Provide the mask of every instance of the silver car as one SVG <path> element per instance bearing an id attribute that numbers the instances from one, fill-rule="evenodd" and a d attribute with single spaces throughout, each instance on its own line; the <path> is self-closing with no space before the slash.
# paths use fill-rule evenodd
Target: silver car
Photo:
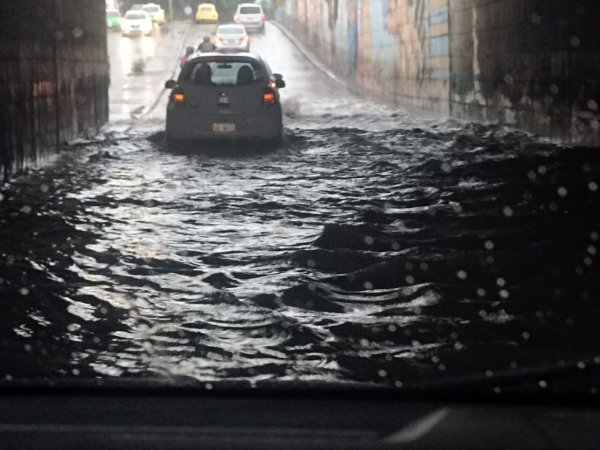
<path id="1" fill-rule="evenodd" d="M 187 141 L 197 139 L 258 139 L 273 142 L 279 142 L 283 136 L 282 111 L 278 89 L 285 87 L 285 83 L 281 75 L 272 73 L 267 63 L 260 56 L 249 53 L 223 54 L 214 52 L 192 57 L 183 67 L 177 80 L 167 80 L 165 87 L 172 90 L 167 106 L 166 127 L 167 144 L 173 145 L 180 141 Z"/>
<path id="2" fill-rule="evenodd" d="M 214 42 L 217 51 L 223 52 L 230 51 L 238 52 L 243 51 L 248 52 L 250 49 L 250 39 L 243 25 L 229 24 L 227 25 L 219 25 L 215 34 Z"/>

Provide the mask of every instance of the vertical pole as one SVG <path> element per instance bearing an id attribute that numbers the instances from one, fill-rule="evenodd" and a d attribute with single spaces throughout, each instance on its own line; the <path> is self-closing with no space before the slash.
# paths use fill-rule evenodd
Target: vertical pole
<path id="1" fill-rule="evenodd" d="M 170 20 L 172 23 L 173 19 L 173 4 L 172 0 L 169 0 L 169 10 Z"/>

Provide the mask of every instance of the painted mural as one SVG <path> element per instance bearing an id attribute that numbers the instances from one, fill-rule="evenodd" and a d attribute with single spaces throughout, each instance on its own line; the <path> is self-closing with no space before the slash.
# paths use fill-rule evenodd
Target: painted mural
<path id="1" fill-rule="evenodd" d="M 309 43 L 311 47 L 326 63 L 365 89 L 396 99 L 398 103 L 422 103 L 419 99 L 424 96 L 432 102 L 437 98 L 443 98 L 438 89 L 448 89 L 444 84 L 449 78 L 448 0 L 287 0 L 279 12 L 279 19 Z"/>

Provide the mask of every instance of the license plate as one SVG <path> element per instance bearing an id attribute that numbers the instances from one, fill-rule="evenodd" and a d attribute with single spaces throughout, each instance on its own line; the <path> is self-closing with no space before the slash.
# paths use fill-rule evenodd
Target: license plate
<path id="1" fill-rule="evenodd" d="M 235 132 L 236 128 L 235 123 L 213 123 L 213 132 L 220 133 L 224 133 Z"/>

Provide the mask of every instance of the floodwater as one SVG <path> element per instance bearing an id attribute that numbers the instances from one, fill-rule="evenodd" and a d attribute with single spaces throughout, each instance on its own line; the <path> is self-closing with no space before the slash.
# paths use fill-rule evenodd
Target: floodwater
<path id="1" fill-rule="evenodd" d="M 215 386 L 224 381 L 253 386 L 275 382 L 363 384 L 402 387 L 436 383 L 491 380 L 490 389 L 498 389 L 512 373 L 531 378 L 535 389 L 551 389 L 556 378 L 600 364 L 598 344 L 600 312 L 598 271 L 600 154 L 595 149 L 562 148 L 504 128 L 421 118 L 353 95 L 315 69 L 270 27 L 259 48 L 275 41 L 272 66 L 286 66 L 288 87 L 283 91 L 287 140 L 281 147 L 198 144 L 174 153 L 163 146 L 163 104 L 136 127 L 114 122 L 102 136 L 69 146 L 51 166 L 20 176 L 3 187 L 0 204 L 0 300 L 0 377 L 10 382 L 29 379 L 156 379 Z M 595 381 L 569 387 L 595 392 Z M 315 78 L 319 83 L 309 95 L 302 91 Z"/>

